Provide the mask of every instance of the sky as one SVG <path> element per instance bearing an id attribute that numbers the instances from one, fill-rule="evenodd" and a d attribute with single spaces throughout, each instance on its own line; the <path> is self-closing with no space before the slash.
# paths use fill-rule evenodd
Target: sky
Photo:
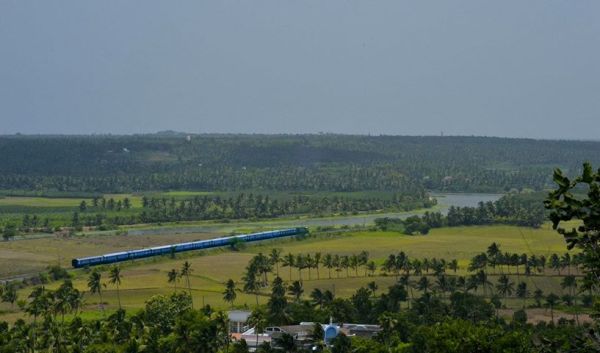
<path id="1" fill-rule="evenodd" d="M 118 0 L 84 1 L 1 0 L 0 5 L 0 134 L 105 134 L 147 133 L 168 130 L 202 133 L 329 133 L 407 135 L 468 135 L 574 139 L 600 139 L 600 1 L 504 0 L 500 1 L 304 0 L 248 0 L 134 1 Z"/>

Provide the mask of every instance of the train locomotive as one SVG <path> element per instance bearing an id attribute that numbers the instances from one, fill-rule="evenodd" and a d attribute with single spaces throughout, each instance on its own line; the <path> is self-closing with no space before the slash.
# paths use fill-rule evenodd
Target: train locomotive
<path id="1" fill-rule="evenodd" d="M 72 259 L 72 267 L 79 268 L 98 265 L 115 263 L 124 261 L 144 258 L 194 250 L 206 249 L 230 245 L 236 239 L 243 242 L 251 242 L 278 238 L 292 236 L 307 234 L 309 230 L 305 227 L 298 227 L 287 229 L 270 231 L 211 239 L 199 241 L 173 244 L 143 249 L 113 253 L 97 256 Z"/>

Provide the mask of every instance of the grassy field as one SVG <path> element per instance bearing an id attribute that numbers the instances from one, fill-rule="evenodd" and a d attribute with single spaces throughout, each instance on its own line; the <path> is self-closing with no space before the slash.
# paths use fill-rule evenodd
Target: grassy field
<path id="1" fill-rule="evenodd" d="M 323 235 L 301 240 L 280 240 L 250 246 L 239 252 L 222 249 L 178 255 L 176 259 L 165 257 L 123 264 L 122 303 L 128 309 L 140 308 L 149 297 L 155 294 L 166 294 L 173 290 L 172 285 L 167 283 L 167 272 L 174 268 L 178 270 L 186 259 L 191 262 L 193 271 L 191 283 L 195 305 L 209 304 L 219 308 L 227 308 L 222 299 L 223 284 L 229 277 L 239 283 L 245 267 L 251 257 L 259 252 L 267 252 L 275 246 L 285 253 L 300 253 L 329 252 L 333 254 L 354 254 L 366 249 L 372 259 L 381 264 L 388 254 L 403 251 L 413 258 L 433 257 L 459 260 L 459 274 L 463 274 L 470 258 L 483 251 L 493 242 L 499 243 L 503 251 L 542 255 L 565 252 L 564 241 L 546 224 L 541 230 L 506 226 L 466 227 L 435 229 L 427 236 L 407 236 L 392 232 L 352 232 L 339 235 Z M 210 237 L 212 234 L 180 234 L 164 236 L 99 236 L 65 239 L 41 239 L 0 244 L 0 268 L 21 268 L 28 265 L 33 271 L 59 261 L 65 268 L 70 257 L 89 255 L 135 247 L 149 246 L 166 241 L 180 241 Z M 357 277 L 351 272 L 347 279 L 344 271 L 329 278 L 327 269 L 320 268 L 320 280 L 313 269 L 310 281 L 307 270 L 303 271 L 305 296 L 314 288 L 329 289 L 342 296 L 349 296 L 361 285 L 374 281 L 382 288 L 386 288 L 396 280 L 390 276 L 364 277 L 364 272 L 360 271 Z M 530 289 L 540 288 L 547 292 L 561 293 L 559 278 L 549 270 L 545 276 L 533 276 L 527 279 L 522 276 L 518 280 L 526 280 Z M 104 292 L 104 299 L 109 310 L 116 308 L 116 289 L 108 285 Z M 86 280 L 88 275 L 85 270 L 73 270 L 74 282 L 79 289 L 86 290 Z M 239 293 L 236 306 L 252 305 L 255 301 L 255 296 Z M 95 312 L 99 297 L 86 295 L 87 311 Z M 288 268 L 279 268 L 280 274 L 285 281 L 298 279 L 297 271 L 293 269 L 291 279 Z M 4 303 L 0 309 L 8 312 L 4 316 L 11 318 L 10 308 Z M 518 299 L 510 299 L 508 305 L 521 305 Z M 26 295 L 30 289 L 21 291 L 21 296 Z M 260 295 L 258 301 L 265 302 L 265 297 Z M 53 283 L 47 287 L 52 288 L 59 284 Z M 180 289 L 184 284 L 182 280 L 178 285 Z M 518 281 L 515 274 L 513 280 Z"/>
<path id="2" fill-rule="evenodd" d="M 135 249 L 181 242 L 211 238 L 214 234 L 209 233 L 153 235 L 143 236 L 121 236 L 117 235 L 107 236 L 102 235 L 62 238 L 54 236 L 46 238 L 6 242 L 0 242 L 0 278 L 38 273 L 51 265 L 59 265 L 69 268 L 71 259 L 77 257 L 83 257 L 119 251 Z"/>

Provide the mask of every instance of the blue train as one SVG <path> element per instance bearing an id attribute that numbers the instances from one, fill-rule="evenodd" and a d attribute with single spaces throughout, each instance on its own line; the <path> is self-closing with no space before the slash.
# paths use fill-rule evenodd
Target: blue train
<path id="1" fill-rule="evenodd" d="M 106 264 L 155 256 L 187 251 L 212 248 L 230 245 L 234 239 L 238 239 L 244 242 L 250 242 L 304 234 L 308 233 L 308 229 L 304 227 L 270 231 L 218 238 L 192 242 L 174 244 L 130 251 L 121 252 L 89 257 L 74 259 L 72 261 L 72 267 L 77 268 Z"/>

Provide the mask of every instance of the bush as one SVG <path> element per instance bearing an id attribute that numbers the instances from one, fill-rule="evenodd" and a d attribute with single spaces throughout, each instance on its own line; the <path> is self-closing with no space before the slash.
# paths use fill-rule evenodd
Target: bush
<path id="1" fill-rule="evenodd" d="M 69 279 L 70 277 L 69 273 L 63 268 L 57 265 L 53 265 L 48 267 L 48 274 L 52 280 L 56 281 L 59 280 L 65 279 Z"/>

